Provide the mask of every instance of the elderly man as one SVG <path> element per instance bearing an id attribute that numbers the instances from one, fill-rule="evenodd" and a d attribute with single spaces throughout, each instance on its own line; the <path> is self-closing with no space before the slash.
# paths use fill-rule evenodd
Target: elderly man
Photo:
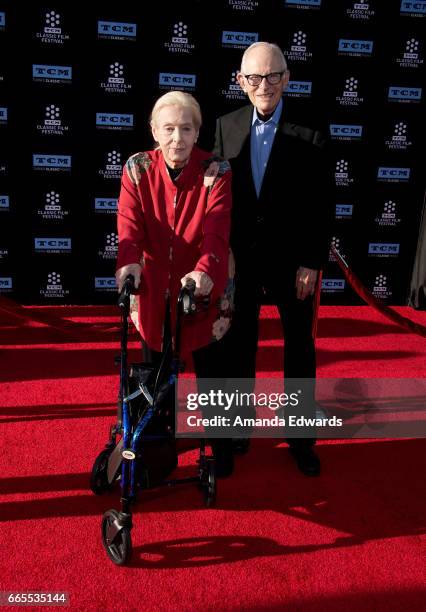
<path id="1" fill-rule="evenodd" d="M 215 152 L 229 160 L 233 171 L 233 203 L 231 233 L 231 246 L 235 257 L 236 275 L 235 315 L 231 329 L 225 342 L 230 374 L 233 378 L 255 378 L 256 355 L 258 339 L 258 321 L 261 302 L 265 295 L 277 305 L 284 333 L 284 373 L 286 378 L 314 379 L 316 370 L 315 349 L 312 331 L 314 294 L 319 272 L 326 258 L 329 246 L 328 232 L 324 230 L 329 223 L 325 163 L 322 138 L 318 132 L 309 128 L 285 122 L 282 95 L 289 82 L 289 73 L 283 53 L 277 45 L 258 41 L 245 51 L 237 78 L 239 85 L 248 96 L 251 104 L 219 118 L 216 127 Z M 300 437 L 287 440 L 300 472 L 312 476 L 320 475 L 320 461 L 313 449 L 314 437 Z M 304 413 L 314 414 L 313 386 L 312 382 L 310 407 Z"/>

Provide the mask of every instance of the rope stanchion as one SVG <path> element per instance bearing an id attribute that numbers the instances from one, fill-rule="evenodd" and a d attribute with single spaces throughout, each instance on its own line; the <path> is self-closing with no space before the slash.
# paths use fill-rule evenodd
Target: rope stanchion
<path id="1" fill-rule="evenodd" d="M 331 250 L 336 259 L 336 261 L 343 273 L 347 281 L 355 291 L 364 301 L 382 314 L 387 318 L 407 331 L 421 336 L 426 337 L 426 327 L 420 324 L 414 322 L 398 313 L 378 299 L 365 287 L 357 276 L 353 272 L 347 263 L 336 248 L 332 245 Z"/>

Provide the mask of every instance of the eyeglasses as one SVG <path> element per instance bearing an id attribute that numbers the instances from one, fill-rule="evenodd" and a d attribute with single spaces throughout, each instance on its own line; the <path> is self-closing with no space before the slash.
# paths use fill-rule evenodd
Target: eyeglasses
<path id="1" fill-rule="evenodd" d="M 259 86 L 264 78 L 270 85 L 274 85 L 278 84 L 281 80 L 283 75 L 286 71 L 285 70 L 280 72 L 273 72 L 266 75 L 260 75 L 256 74 L 244 75 L 248 82 L 252 86 Z"/>

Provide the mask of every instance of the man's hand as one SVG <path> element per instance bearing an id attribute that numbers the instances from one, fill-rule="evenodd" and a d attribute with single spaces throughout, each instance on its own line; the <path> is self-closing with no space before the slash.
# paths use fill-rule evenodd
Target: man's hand
<path id="1" fill-rule="evenodd" d="M 118 292 L 120 293 L 124 283 L 124 281 L 128 275 L 132 275 L 135 280 L 135 286 L 136 290 L 139 287 L 141 275 L 142 267 L 140 264 L 129 264 L 119 268 L 116 272 L 116 281 L 118 288 Z"/>
<path id="2" fill-rule="evenodd" d="M 308 296 L 314 294 L 315 290 L 316 283 L 318 275 L 318 271 L 313 269 L 303 267 L 299 267 L 296 274 L 296 280 L 295 284 L 296 290 L 296 294 L 298 299 L 303 300 Z"/>
<path id="3" fill-rule="evenodd" d="M 182 287 L 184 287 L 188 279 L 191 279 L 195 281 L 196 286 L 194 294 L 196 296 L 204 296 L 209 294 L 212 289 L 214 284 L 209 275 L 204 272 L 198 271 L 192 271 L 184 276 L 181 280 Z"/>

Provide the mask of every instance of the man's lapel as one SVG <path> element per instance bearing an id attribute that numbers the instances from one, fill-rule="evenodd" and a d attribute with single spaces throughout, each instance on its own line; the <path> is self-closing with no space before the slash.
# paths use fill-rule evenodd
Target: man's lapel
<path id="1" fill-rule="evenodd" d="M 240 154 L 246 140 L 246 139 L 250 137 L 250 133 L 253 110 L 253 105 L 249 105 L 242 108 L 241 111 L 237 113 L 233 116 L 231 125 L 229 125 L 229 134 L 226 134 L 223 141 L 228 144 L 227 151 L 225 151 L 225 157 L 230 160 L 236 157 Z"/>

